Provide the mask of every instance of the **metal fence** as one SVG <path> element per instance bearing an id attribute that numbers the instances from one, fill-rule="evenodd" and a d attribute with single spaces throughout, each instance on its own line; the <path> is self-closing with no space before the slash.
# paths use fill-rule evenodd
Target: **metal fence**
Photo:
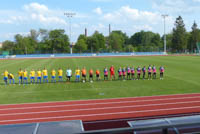
<path id="1" fill-rule="evenodd" d="M 113 56 L 142 56 L 159 55 L 167 55 L 163 52 L 126 52 L 122 53 L 90 53 L 74 54 L 37 54 L 21 55 L 7 55 L 5 56 L 1 55 L 0 58 L 59 58 L 64 57 L 62 58 L 73 57 L 96 57 Z"/>

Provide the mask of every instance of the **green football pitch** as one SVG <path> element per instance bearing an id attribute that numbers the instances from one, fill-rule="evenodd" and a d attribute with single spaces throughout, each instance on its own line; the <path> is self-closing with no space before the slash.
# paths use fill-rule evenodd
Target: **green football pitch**
<path id="1" fill-rule="evenodd" d="M 102 71 L 105 66 L 109 67 L 114 64 L 116 71 L 121 65 L 122 67 L 127 66 L 147 66 L 150 64 L 155 64 L 157 67 L 157 71 L 162 64 L 165 68 L 164 80 L 160 80 L 159 77 L 155 80 L 145 80 L 113 81 L 104 81 L 89 83 L 90 82 L 82 83 L 65 83 L 67 82 L 53 84 L 51 83 L 47 84 L 19 85 L 17 84 L 13 85 L 4 85 L 3 76 L 1 77 L 0 86 L 0 104 L 32 103 L 33 102 L 61 101 L 72 100 L 94 99 L 127 97 L 144 96 L 160 95 L 171 94 L 194 93 L 200 93 L 200 56 L 151 56 L 149 57 L 126 57 L 104 58 L 83 58 L 61 59 L 34 59 L 12 60 L 0 60 L 0 67 L 2 74 L 6 68 L 11 74 L 12 72 L 15 76 L 15 80 L 18 84 L 18 79 L 17 74 L 19 68 L 25 68 L 29 71 L 32 69 L 41 69 L 45 67 L 48 69 L 50 77 L 50 69 L 56 69 L 61 68 L 65 71 L 68 66 L 74 71 L 77 66 L 81 68 L 85 65 L 88 70 L 91 68 L 95 70 L 100 68 L 101 72 L 101 78 L 103 78 Z M 73 80 L 75 79 L 73 75 Z"/>

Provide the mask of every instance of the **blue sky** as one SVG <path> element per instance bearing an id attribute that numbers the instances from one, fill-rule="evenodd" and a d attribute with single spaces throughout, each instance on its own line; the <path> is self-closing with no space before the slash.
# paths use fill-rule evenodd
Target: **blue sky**
<path id="1" fill-rule="evenodd" d="M 79 34 L 83 34 L 86 27 L 88 30 L 88 35 L 94 34 L 95 29 L 102 33 L 106 36 L 108 35 L 108 25 L 111 24 L 113 30 L 121 30 L 129 35 L 129 36 L 141 30 L 149 31 L 149 30 L 163 35 L 163 20 L 161 16 L 163 14 L 168 14 L 169 16 L 166 20 L 166 29 L 167 33 L 171 32 L 174 25 L 174 21 L 180 14 L 183 18 L 187 29 L 189 32 L 194 21 L 200 26 L 200 0 L 8 0 L 4 1 L 1 1 L 0 8 L 0 43 L 8 39 L 10 40 L 14 40 L 14 35 L 20 33 L 18 34 L 28 35 L 31 28 L 37 30 L 40 28 L 48 29 L 49 30 L 61 28 L 66 30 L 66 34 L 69 34 L 69 20 L 64 16 L 64 12 L 73 12 L 77 14 L 72 19 L 72 41 L 75 42 Z"/>

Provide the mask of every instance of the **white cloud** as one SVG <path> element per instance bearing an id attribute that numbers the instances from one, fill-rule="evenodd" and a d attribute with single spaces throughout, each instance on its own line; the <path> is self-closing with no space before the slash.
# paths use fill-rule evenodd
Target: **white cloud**
<path id="1" fill-rule="evenodd" d="M 13 24 L 13 21 L 12 21 L 8 19 L 9 20 L 1 19 L 0 20 L 0 24 Z"/>
<path id="2" fill-rule="evenodd" d="M 163 28 L 164 22 L 163 24 L 163 19 L 160 13 L 136 9 L 129 6 L 123 6 L 117 10 L 104 14 L 100 20 L 108 24 L 109 22 L 112 26 L 112 29 L 115 30 L 121 29 L 122 31 L 128 33 L 126 34 L 131 35 L 136 32 L 143 30 L 148 31 L 152 31 L 158 33 L 163 34 Z M 174 17 L 173 17 L 169 15 L 166 20 L 166 32 L 171 32 L 171 30 L 173 26 L 175 20 Z"/>
<path id="3" fill-rule="evenodd" d="M 145 30 L 146 31 L 152 31 L 154 29 L 152 27 L 146 24 L 147 25 L 137 25 L 133 26 L 133 29 L 137 31 Z"/>
<path id="4" fill-rule="evenodd" d="M 60 24 L 65 25 L 67 24 L 65 20 L 63 18 L 56 16 L 60 13 L 59 11 L 51 10 L 46 6 L 38 3 L 31 3 L 29 4 L 24 6 L 25 12 L 26 10 L 28 14 L 30 14 L 31 19 L 35 21 L 39 21 L 40 23 L 44 25 L 51 24 Z M 57 13 L 57 15 L 54 14 Z"/>
<path id="5" fill-rule="evenodd" d="M 66 26 L 67 25 L 67 21 L 68 21 L 66 17 L 65 15 L 64 17 L 64 12 L 66 12 L 66 11 L 60 10 L 56 10 L 50 9 L 45 5 L 44 5 L 37 3 L 31 3 L 29 4 L 24 6 L 24 10 L 28 13 L 32 20 L 36 21 L 40 21 L 38 22 L 44 25 L 48 24 L 49 25 L 56 25 L 58 24 Z M 80 18 L 78 19 L 87 18 L 88 16 L 88 15 L 80 13 L 74 12 L 75 13 L 75 18 Z M 67 11 L 69 12 L 73 12 L 74 11 Z"/>
<path id="6" fill-rule="evenodd" d="M 0 20 L 0 24 L 13 24 L 18 25 L 20 23 L 24 23 L 22 22 L 26 21 L 26 17 L 20 16 L 21 15 L 17 15 L 15 16 L 8 16 L 8 18 L 1 18 Z"/>
<path id="7" fill-rule="evenodd" d="M 38 21 L 43 24 L 44 24 L 44 25 L 53 23 L 54 24 L 61 24 L 66 25 L 67 24 L 66 21 L 58 17 L 52 16 L 46 16 L 43 14 L 38 14 L 32 13 L 31 16 L 32 20 L 37 21 Z"/>
<path id="8" fill-rule="evenodd" d="M 72 28 L 80 28 L 80 25 L 78 24 L 72 24 Z"/>
<path id="9" fill-rule="evenodd" d="M 114 0 L 91 0 L 89 1 L 96 2 L 110 2 Z M 116 1 L 117 0 L 115 0 L 115 1 Z"/>
<path id="10" fill-rule="evenodd" d="M 21 10 L 0 10 L 0 17 L 1 15 L 0 22 L 1 26 L 6 25 L 4 26 L 9 27 L 13 27 L 15 31 L 18 31 L 19 34 L 21 34 L 25 33 L 31 29 L 36 29 L 43 28 L 51 30 L 52 29 L 58 29 L 58 28 L 67 30 L 66 31 L 66 34 L 69 30 L 68 29 L 69 25 L 68 21 L 69 21 L 64 14 L 65 11 L 64 10 L 56 9 L 52 9 L 48 8 L 48 6 L 37 3 L 29 3 L 31 4 L 27 4 L 22 7 Z M 9 31 L 8 28 L 6 33 L 5 34 L 2 30 L 1 32 L 0 39 L 3 40 L 11 38 L 13 38 L 16 33 L 17 35 L 17 32 L 13 33 L 11 32 L 12 30 L 13 29 L 9 28 Z M 76 11 L 76 15 L 74 19 L 72 20 L 75 20 L 75 18 L 81 20 L 88 17 L 86 14 L 78 13 Z M 73 30 L 79 29 L 80 27 L 80 25 L 74 22 L 73 22 L 72 26 Z M 20 31 L 16 30 L 14 25 L 18 25 L 17 26 L 20 30 Z M 22 31 L 24 31 L 26 32 L 22 32 Z M 75 33 L 78 34 L 78 32 Z"/>
<path id="11" fill-rule="evenodd" d="M 98 25 L 92 25 L 91 27 L 91 31 L 94 31 L 92 32 L 97 31 L 103 31 L 107 28 L 104 24 L 100 23 L 96 24 Z"/>
<path id="12" fill-rule="evenodd" d="M 185 14 L 189 14 L 193 13 L 197 12 L 196 13 L 200 11 L 200 5 L 198 4 L 193 3 L 196 2 L 200 2 L 200 0 L 154 0 L 153 3 L 153 7 L 154 9 L 159 11 L 163 13 L 174 14 L 178 15 Z"/>
<path id="13" fill-rule="evenodd" d="M 11 16 L 10 18 L 15 21 L 19 21 L 17 20 L 22 21 L 24 20 L 24 17 L 22 16 Z"/>
<path id="14" fill-rule="evenodd" d="M 94 8 L 93 12 L 99 15 L 101 15 L 103 13 L 101 8 L 99 7 L 95 9 Z"/>
<path id="15" fill-rule="evenodd" d="M 160 14 L 146 11 L 141 11 L 137 9 L 132 8 L 129 6 L 122 6 L 120 9 L 114 12 L 105 14 L 103 17 L 103 19 L 109 22 L 118 23 L 131 23 L 132 21 L 135 22 L 135 21 L 140 22 L 144 22 L 148 23 L 146 22 L 153 24 L 158 24 L 156 23 L 162 19 Z"/>
<path id="16" fill-rule="evenodd" d="M 0 34 L 0 38 L 4 38 L 6 40 L 11 40 L 9 39 L 14 38 L 15 35 L 19 34 L 23 36 L 26 36 L 30 34 L 30 32 L 12 32 L 8 33 Z"/>
<path id="17" fill-rule="evenodd" d="M 31 4 L 24 5 L 22 9 L 22 11 L 16 10 L 17 11 L 10 10 L 4 11 L 0 10 L 0 14 L 1 16 L 0 20 L 0 24 L 13 24 L 17 25 L 24 24 L 34 24 L 32 23 L 44 25 L 46 26 L 49 25 L 49 26 L 62 25 L 67 26 L 66 19 L 63 14 L 63 11 L 58 10 L 54 10 L 50 9 L 45 5 L 44 5 L 37 3 L 29 3 Z M 6 17 L 5 15 L 6 13 Z"/>
<path id="18" fill-rule="evenodd" d="M 24 5 L 24 9 L 27 11 L 37 12 L 42 13 L 49 12 L 49 10 L 47 6 L 37 3 L 31 3 L 27 5 Z"/>

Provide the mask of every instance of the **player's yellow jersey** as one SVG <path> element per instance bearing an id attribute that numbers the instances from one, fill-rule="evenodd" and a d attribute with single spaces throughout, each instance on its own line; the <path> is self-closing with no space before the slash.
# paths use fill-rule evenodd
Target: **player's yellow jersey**
<path id="1" fill-rule="evenodd" d="M 35 77 L 35 71 L 31 71 L 30 73 L 30 77 Z"/>
<path id="2" fill-rule="evenodd" d="M 23 75 L 23 71 L 19 71 L 18 74 L 19 77 L 22 77 Z"/>
<path id="3" fill-rule="evenodd" d="M 47 70 L 43 70 L 43 72 L 42 70 L 43 76 L 48 76 L 48 74 Z"/>
<path id="4" fill-rule="evenodd" d="M 27 71 L 24 71 L 23 73 L 23 77 L 27 77 L 28 75 Z"/>
<path id="5" fill-rule="evenodd" d="M 40 77 L 41 77 L 42 73 L 41 71 L 37 71 L 37 76 Z"/>
<path id="6" fill-rule="evenodd" d="M 58 71 L 58 76 L 63 76 L 63 70 L 61 69 L 59 70 Z"/>
<path id="7" fill-rule="evenodd" d="M 52 76 L 56 76 L 56 71 L 54 70 L 52 70 L 51 73 Z"/>
<path id="8" fill-rule="evenodd" d="M 80 70 L 79 69 L 75 71 L 76 76 L 77 75 L 80 75 Z"/>
<path id="9" fill-rule="evenodd" d="M 10 79 L 14 79 L 14 75 L 12 74 L 10 74 Z"/>
<path id="10" fill-rule="evenodd" d="M 4 77 L 8 77 L 8 73 L 9 75 L 8 71 L 6 71 L 3 73 Z"/>

